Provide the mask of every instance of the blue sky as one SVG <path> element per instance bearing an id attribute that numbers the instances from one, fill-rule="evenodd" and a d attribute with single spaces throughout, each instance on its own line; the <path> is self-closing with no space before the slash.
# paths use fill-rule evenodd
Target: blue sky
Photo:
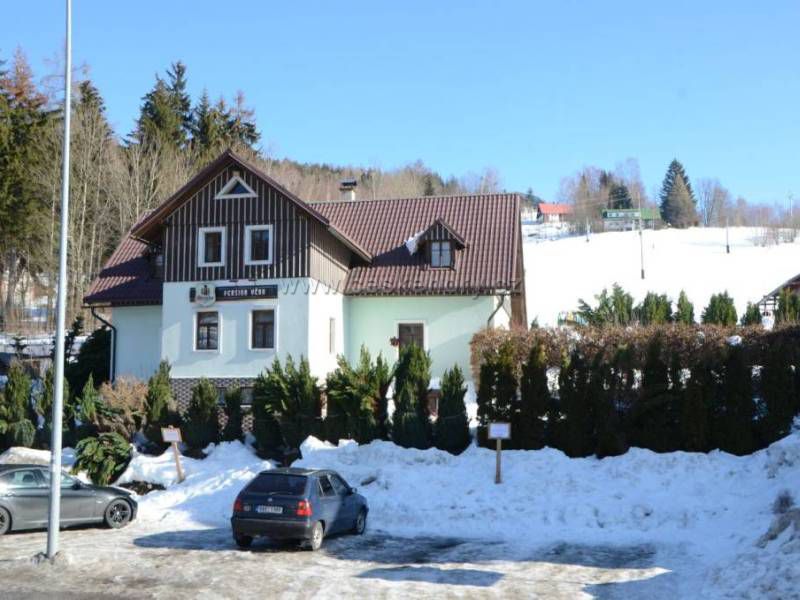
<path id="1" fill-rule="evenodd" d="M 241 89 L 255 109 L 265 145 L 276 155 L 307 161 L 394 167 L 419 159 L 446 175 L 460 175 L 489 166 L 499 169 L 506 189 L 523 191 L 530 187 L 547 199 L 554 197 L 561 179 L 588 164 L 608 168 L 629 157 L 637 157 L 648 192 L 659 186 L 668 162 L 677 155 L 691 178 L 717 177 L 733 192 L 754 201 L 785 203 L 790 190 L 800 198 L 800 1 L 751 2 L 534 1 L 330 1 L 298 2 L 175 0 L 123 2 L 74 0 L 74 61 L 86 64 L 106 100 L 110 117 L 120 134 L 129 132 L 143 95 L 169 63 L 179 59 L 187 62 L 190 90 L 196 97 L 205 86 L 213 98 Z M 0 22 L 0 55 L 6 58 L 21 45 L 39 75 L 63 45 L 63 0 L 5 1 Z"/>

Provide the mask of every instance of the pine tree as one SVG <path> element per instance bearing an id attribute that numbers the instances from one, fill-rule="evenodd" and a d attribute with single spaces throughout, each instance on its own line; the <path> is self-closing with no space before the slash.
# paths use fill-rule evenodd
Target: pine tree
<path id="1" fill-rule="evenodd" d="M 785 288 L 780 291 L 778 298 L 778 305 L 775 314 L 775 320 L 776 324 L 791 323 L 797 323 L 800 318 L 800 295 L 792 291 L 788 288 Z"/>
<path id="2" fill-rule="evenodd" d="M 458 455 L 469 446 L 470 442 L 469 422 L 464 402 L 464 398 L 467 390 L 462 373 L 456 364 L 452 369 L 445 371 L 442 378 L 441 391 L 438 414 L 434 430 L 434 442 L 436 447 Z"/>
<path id="3" fill-rule="evenodd" d="M 428 403 L 428 392 L 430 385 L 430 356 L 418 346 L 412 343 L 401 348 L 399 358 L 395 368 L 395 412 L 393 416 L 392 437 L 394 442 L 405 447 L 427 448 L 431 446 L 432 433 Z"/>
<path id="4" fill-rule="evenodd" d="M 193 125 L 190 99 L 186 90 L 186 66 L 179 61 L 171 65 L 167 72 L 167 81 L 157 75 L 153 89 L 144 96 L 135 134 L 136 140 L 147 145 L 149 141 L 164 144 L 176 149 L 185 147 Z"/>
<path id="5" fill-rule="evenodd" d="M 617 182 L 610 187 L 609 194 L 609 207 L 615 209 L 631 209 L 633 206 L 632 200 L 627 186 L 621 182 Z"/>
<path id="6" fill-rule="evenodd" d="M 703 324 L 714 324 L 724 326 L 733 326 L 737 324 L 738 318 L 733 299 L 726 292 L 712 295 L 708 305 L 704 310 L 701 317 Z"/>
<path id="7" fill-rule="evenodd" d="M 689 301 L 685 291 L 681 290 L 676 307 L 676 311 L 673 318 L 675 322 L 688 325 L 692 325 L 695 323 L 694 310 L 693 304 Z"/>
<path id="8" fill-rule="evenodd" d="M 170 364 L 166 361 L 161 361 L 156 372 L 149 380 L 146 398 L 146 405 L 145 434 L 151 444 L 162 449 L 166 446 L 162 443 L 161 428 L 180 424 L 180 418 L 175 405 L 170 385 Z"/>
<path id="9" fill-rule="evenodd" d="M 664 221 L 674 227 L 684 228 L 694 225 L 697 221 L 696 202 L 690 182 L 681 163 L 674 159 L 669 166 L 662 187 L 660 195 L 661 205 L 661 214 Z"/>
<path id="10" fill-rule="evenodd" d="M 8 380 L 0 398 L 0 434 L 5 433 L 5 443 L 0 439 L 0 446 L 4 447 L 20 445 L 29 447 L 33 445 L 33 436 L 35 429 L 30 421 L 29 417 L 31 410 L 30 400 L 31 386 L 31 379 L 20 362 L 15 360 L 11 364 L 8 374 Z"/>
<path id="11" fill-rule="evenodd" d="M 516 421 L 513 425 L 512 434 L 516 439 L 513 444 L 517 447 L 527 449 L 541 449 L 546 443 L 545 418 L 550 407 L 552 400 L 548 386 L 546 354 L 544 346 L 540 343 L 533 343 L 528 358 L 522 369 L 520 380 L 520 394 L 519 411 L 515 415 Z"/>

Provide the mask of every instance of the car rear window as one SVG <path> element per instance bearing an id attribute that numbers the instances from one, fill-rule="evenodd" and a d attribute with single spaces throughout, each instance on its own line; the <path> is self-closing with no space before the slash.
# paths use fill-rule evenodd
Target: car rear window
<path id="1" fill-rule="evenodd" d="M 248 487 L 248 491 L 256 493 L 270 493 L 297 496 L 303 495 L 306 485 L 307 478 L 305 476 L 280 474 L 260 474 Z"/>

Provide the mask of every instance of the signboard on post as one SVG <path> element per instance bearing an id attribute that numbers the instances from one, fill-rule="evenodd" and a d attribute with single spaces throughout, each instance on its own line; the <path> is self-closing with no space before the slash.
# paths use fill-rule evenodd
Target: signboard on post
<path id="1" fill-rule="evenodd" d="M 501 460 L 502 440 L 511 438 L 511 428 L 510 423 L 500 422 L 488 423 L 488 439 L 492 439 L 496 440 L 496 464 L 495 483 L 499 485 L 502 481 L 501 470 Z"/>
<path id="2" fill-rule="evenodd" d="M 161 428 L 162 438 L 165 443 L 170 443 L 172 447 L 174 455 L 178 477 L 178 482 L 182 483 L 185 478 L 180 459 L 180 453 L 178 449 L 178 443 L 182 442 L 182 437 L 180 429 L 170 426 L 169 428 Z"/>

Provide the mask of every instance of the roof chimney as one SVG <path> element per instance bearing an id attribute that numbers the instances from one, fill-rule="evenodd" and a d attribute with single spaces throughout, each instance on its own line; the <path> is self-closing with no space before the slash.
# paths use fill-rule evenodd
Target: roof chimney
<path id="1" fill-rule="evenodd" d="M 341 201 L 353 201 L 356 199 L 356 195 L 357 179 L 345 179 L 340 182 L 339 190 L 341 194 Z"/>

